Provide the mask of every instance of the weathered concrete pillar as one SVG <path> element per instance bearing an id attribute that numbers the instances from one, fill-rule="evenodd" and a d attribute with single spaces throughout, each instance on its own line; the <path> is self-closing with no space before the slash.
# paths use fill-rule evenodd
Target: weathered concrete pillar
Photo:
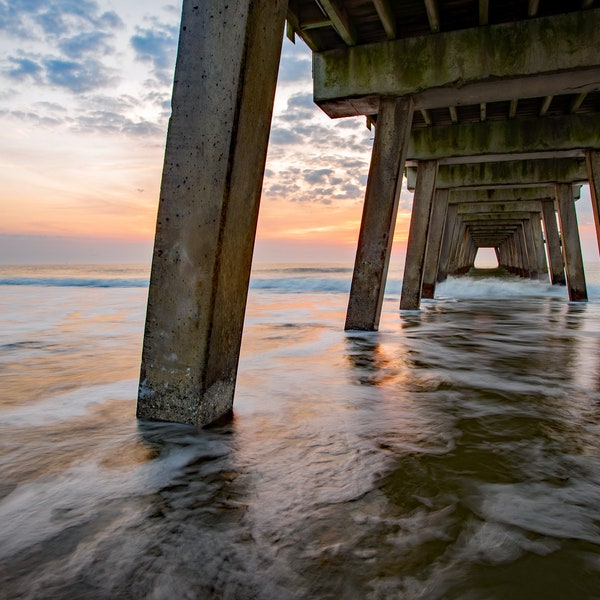
<path id="1" fill-rule="evenodd" d="M 511 236 L 509 242 L 509 251 L 510 257 L 511 273 L 515 275 L 520 275 L 520 271 L 518 257 L 517 230 Z"/>
<path id="2" fill-rule="evenodd" d="M 563 247 L 568 291 L 570 301 L 587 301 L 587 292 L 579 234 L 572 187 L 570 184 L 556 184 L 555 188 Z"/>
<path id="3" fill-rule="evenodd" d="M 566 280 L 564 270 L 564 262 L 561 250 L 554 204 L 554 200 L 542 200 L 543 223 L 546 241 L 550 273 L 550 280 L 553 285 L 566 285 Z"/>
<path id="4" fill-rule="evenodd" d="M 586 158 L 590 191 L 597 236 L 598 245 L 600 251 L 600 151 L 596 150 L 594 151 L 588 151 L 586 154 Z"/>
<path id="5" fill-rule="evenodd" d="M 536 264 L 538 279 L 542 281 L 548 281 L 548 271 L 541 224 L 541 213 L 537 212 L 533 212 L 530 219 L 531 223 L 532 233 L 535 251 Z"/>
<path id="6" fill-rule="evenodd" d="M 448 206 L 441 250 L 437 278 L 438 283 L 443 282 L 447 277 L 448 273 L 452 242 L 457 218 L 458 208 L 457 204 L 453 204 Z"/>
<path id="7" fill-rule="evenodd" d="M 206 0 L 199 2 L 184 0 L 170 122 L 167 140 L 150 285 L 137 410 L 137 417 L 204 425 L 231 411 L 232 407 L 256 225 L 287 4 L 286 0 Z"/>
<path id="8" fill-rule="evenodd" d="M 469 235 L 470 245 L 470 249 L 469 260 L 467 266 L 470 269 L 474 267 L 475 260 L 477 255 L 477 251 L 478 249 L 477 247 L 470 236 Z"/>
<path id="9" fill-rule="evenodd" d="M 413 118 L 413 103 L 411 99 L 401 98 L 381 98 L 375 133 L 375 138 L 366 190 L 361 226 L 345 325 L 345 330 L 363 330 L 372 331 L 378 328 L 396 219 L 407 147 Z"/>
<path id="10" fill-rule="evenodd" d="M 524 278 L 530 277 L 529 260 L 528 252 L 525 234 L 525 224 L 521 222 L 521 225 L 518 229 L 517 241 L 518 245 L 518 258 L 520 266 L 520 276 Z"/>
<path id="11" fill-rule="evenodd" d="M 525 219 L 523 222 L 523 227 L 527 251 L 528 263 L 529 277 L 532 279 L 538 279 L 537 261 L 535 243 L 534 243 L 531 219 Z"/>
<path id="12" fill-rule="evenodd" d="M 458 227 L 456 228 L 457 234 L 455 237 L 452 257 L 451 268 L 448 273 L 456 274 L 460 274 L 462 268 L 465 244 L 468 233 L 465 223 L 461 220 Z"/>
<path id="13" fill-rule="evenodd" d="M 431 215 L 430 229 L 423 275 L 422 293 L 422 297 L 431 299 L 434 298 L 436 280 L 440 258 L 442 242 L 447 215 L 449 190 L 445 189 L 436 191 L 434 196 Z"/>
<path id="14" fill-rule="evenodd" d="M 400 306 L 400 310 L 415 310 L 419 308 L 420 304 L 425 257 L 427 246 L 432 203 L 435 190 L 435 183 L 438 167 L 438 161 L 419 161 L 417 171 L 417 178 L 413 202 L 402 288 Z"/>
<path id="15" fill-rule="evenodd" d="M 511 237 L 510 244 L 511 260 L 512 270 L 512 274 L 520 276 L 521 274 L 521 266 L 519 260 L 520 247 L 518 241 L 518 237 L 519 233 L 518 228 Z"/>

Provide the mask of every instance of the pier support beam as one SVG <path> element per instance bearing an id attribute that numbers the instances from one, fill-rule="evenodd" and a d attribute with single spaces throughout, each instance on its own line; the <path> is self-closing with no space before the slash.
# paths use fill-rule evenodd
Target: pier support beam
<path id="1" fill-rule="evenodd" d="M 598 245 L 600 250 L 600 151 L 588 151 L 586 154 L 586 161 L 587 165 L 590 191 L 591 198 L 597 236 Z"/>
<path id="2" fill-rule="evenodd" d="M 457 217 L 458 207 L 456 204 L 448 205 L 441 250 L 438 271 L 436 279 L 438 283 L 440 283 L 446 280 L 448 274 L 452 243 Z"/>
<path id="3" fill-rule="evenodd" d="M 529 276 L 532 279 L 538 279 L 538 270 L 535 244 L 533 236 L 533 231 L 530 218 L 523 220 L 523 228 L 527 252 Z"/>
<path id="4" fill-rule="evenodd" d="M 392 244 L 407 147 L 413 116 L 413 103 L 411 99 L 384 98 L 380 102 L 371 161 L 366 191 L 360 232 L 345 326 L 345 330 L 360 330 L 373 331 L 378 329 Z"/>
<path id="5" fill-rule="evenodd" d="M 420 161 L 418 165 L 416 182 L 408 241 L 400 305 L 400 310 L 415 310 L 419 308 L 420 304 L 425 257 L 429 233 L 429 226 L 438 165 L 438 161 Z"/>
<path id="6" fill-rule="evenodd" d="M 587 301 L 587 292 L 577 220 L 571 185 L 556 184 L 556 195 L 563 247 L 569 297 L 570 301 Z"/>
<path id="7" fill-rule="evenodd" d="M 555 204 L 553 200 L 542 200 L 542 209 L 544 229 L 547 247 L 547 251 L 551 282 L 554 285 L 566 285 L 564 269 L 564 262 L 561 250 L 555 210 L 554 206 Z"/>
<path id="8" fill-rule="evenodd" d="M 533 212 L 530 219 L 534 244 L 538 277 L 539 280 L 544 281 L 548 281 L 548 270 L 544 245 L 541 222 L 541 214 L 538 212 Z"/>
<path id="9" fill-rule="evenodd" d="M 206 0 L 199 2 L 184 0 L 172 105 L 164 165 L 149 294 L 137 411 L 137 417 L 186 423 L 203 426 L 230 412 L 232 408 L 258 210 L 287 5 L 286 0 Z"/>
<path id="10" fill-rule="evenodd" d="M 422 287 L 422 297 L 430 299 L 434 298 L 436 280 L 440 258 L 442 242 L 447 213 L 449 190 L 438 190 L 435 194 L 432 207 L 428 247 L 427 248 Z"/>

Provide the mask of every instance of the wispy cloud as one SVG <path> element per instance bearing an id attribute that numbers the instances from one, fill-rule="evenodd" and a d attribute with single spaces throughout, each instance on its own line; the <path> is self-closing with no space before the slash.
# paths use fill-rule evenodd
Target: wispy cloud
<path id="1" fill-rule="evenodd" d="M 120 17 L 113 11 L 103 11 L 100 3 L 94 0 L 0 0 L 0 30 L 13 37 L 39 39 L 41 35 L 48 40 L 87 32 L 121 29 L 124 25 Z"/>
<path id="2" fill-rule="evenodd" d="M 153 18 L 149 27 L 136 27 L 136 34 L 132 36 L 130 41 L 135 53 L 137 60 L 151 64 L 154 76 L 162 83 L 170 83 L 173 73 L 178 36 L 178 27 L 174 24 L 166 25 Z"/>

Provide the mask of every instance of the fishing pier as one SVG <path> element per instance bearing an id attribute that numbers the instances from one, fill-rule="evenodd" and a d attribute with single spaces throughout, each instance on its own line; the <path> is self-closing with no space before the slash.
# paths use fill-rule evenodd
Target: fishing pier
<path id="1" fill-rule="evenodd" d="M 138 417 L 205 425 L 232 411 L 233 400 L 252 257 L 282 39 L 300 37 L 313 51 L 314 102 L 331 118 L 362 116 L 375 134 L 345 328 L 372 331 L 378 328 L 403 176 L 414 193 L 400 309 L 417 310 L 422 297 L 433 297 L 436 283 L 472 267 L 478 248 L 494 248 L 500 266 L 516 274 L 567 286 L 570 301 L 586 301 L 587 295 L 575 206 L 582 184 L 589 184 L 599 241 L 600 237 L 600 3 L 593 0 L 327 0 L 184 0 L 152 266 L 138 402 Z"/>

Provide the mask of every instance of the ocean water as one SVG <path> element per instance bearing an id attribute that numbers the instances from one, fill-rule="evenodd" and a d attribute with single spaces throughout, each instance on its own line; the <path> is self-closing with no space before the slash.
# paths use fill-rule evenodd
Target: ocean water
<path id="1" fill-rule="evenodd" d="M 136 421 L 135 405 L 148 279 L 147 267 L 0 267 L 0 598 L 137 599 L 524 599 L 600 599 L 600 268 L 586 265 L 590 303 L 569 304 L 564 288 L 510 278 L 471 277 L 447 280 L 419 312 L 398 312 L 401 271 L 391 271 L 379 333 L 342 331 L 352 268 L 342 265 L 256 265 L 252 276 L 233 420 L 211 429 Z"/>

